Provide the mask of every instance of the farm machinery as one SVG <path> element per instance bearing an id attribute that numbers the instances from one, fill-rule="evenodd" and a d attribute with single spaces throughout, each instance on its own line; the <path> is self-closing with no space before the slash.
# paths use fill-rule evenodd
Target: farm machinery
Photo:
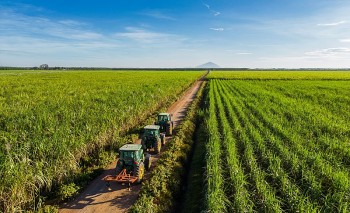
<path id="1" fill-rule="evenodd" d="M 141 144 L 126 144 L 119 149 L 119 159 L 116 166 L 116 175 L 109 175 L 102 179 L 107 182 L 108 187 L 110 182 L 127 183 L 129 184 L 129 188 L 131 183 L 140 183 L 144 177 L 144 173 L 145 169 L 149 171 L 151 164 L 151 155 L 147 154 L 145 157 Z"/>
<path id="2" fill-rule="evenodd" d="M 171 135 L 173 134 L 173 130 L 174 126 L 173 122 L 171 118 L 172 115 L 168 113 L 159 113 L 157 117 L 157 121 L 153 124 L 161 126 L 160 127 L 160 131 L 163 132 L 165 132 L 167 136 Z"/>
<path id="3" fill-rule="evenodd" d="M 154 151 L 157 155 L 160 151 L 161 147 L 161 145 L 165 145 L 165 135 L 161 133 L 160 132 L 160 126 L 156 125 L 148 125 L 144 127 L 144 132 L 141 141 L 142 147 L 144 151 L 146 151 L 150 149 L 154 149 Z"/>
<path id="4" fill-rule="evenodd" d="M 153 149 L 156 154 L 160 153 L 161 146 L 166 144 L 165 134 L 160 131 L 165 131 L 167 135 L 172 135 L 173 126 L 173 122 L 171 120 L 171 115 L 168 113 L 159 113 L 158 118 L 157 125 L 149 125 L 145 126 L 141 141 L 141 144 L 127 144 L 123 146 L 119 149 L 119 159 L 117 163 L 115 171 L 116 171 L 116 175 L 108 175 L 102 179 L 107 182 L 107 185 L 109 188 L 110 182 L 124 183 L 128 183 L 130 188 L 130 183 L 140 183 L 144 176 L 145 170 L 149 170 L 151 166 L 151 155 L 143 152 L 148 150 Z"/>

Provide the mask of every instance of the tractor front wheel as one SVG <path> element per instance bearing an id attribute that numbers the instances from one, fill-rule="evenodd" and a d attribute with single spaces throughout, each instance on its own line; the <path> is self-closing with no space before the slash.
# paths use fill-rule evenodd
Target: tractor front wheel
<path id="1" fill-rule="evenodd" d="M 133 173 L 134 173 L 134 177 L 135 176 L 138 178 L 136 182 L 139 183 L 142 181 L 144 174 L 144 168 L 145 170 L 143 162 L 139 162 L 141 163 L 139 164 L 135 167 Z"/>
<path id="2" fill-rule="evenodd" d="M 161 142 L 162 146 L 164 146 L 166 142 L 166 139 L 164 134 L 160 134 Z"/>
<path id="3" fill-rule="evenodd" d="M 166 126 L 166 135 L 171 136 L 172 135 L 173 127 L 172 123 L 168 123 Z"/>
<path id="4" fill-rule="evenodd" d="M 149 171 L 152 163 L 152 158 L 150 154 L 147 154 L 145 160 L 145 167 L 146 171 Z"/>
<path id="5" fill-rule="evenodd" d="M 161 147 L 161 140 L 159 137 L 155 143 L 154 148 L 154 150 L 156 154 L 160 153 Z"/>

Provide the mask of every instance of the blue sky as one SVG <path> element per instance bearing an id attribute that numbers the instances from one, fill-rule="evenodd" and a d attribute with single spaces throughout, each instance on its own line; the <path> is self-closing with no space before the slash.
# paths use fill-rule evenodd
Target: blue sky
<path id="1" fill-rule="evenodd" d="M 37 66 L 44 63 L 55 66 L 134 67 L 193 67 L 211 61 L 223 67 L 276 68 L 282 67 L 291 68 L 309 67 L 334 68 L 350 67 L 350 1 L 346 0 L 223 0 L 190 1 L 186 0 L 102 0 L 98 1 L 86 0 L 36 0 L 30 1 L 10 0 L 0 0 L 0 66 Z"/>

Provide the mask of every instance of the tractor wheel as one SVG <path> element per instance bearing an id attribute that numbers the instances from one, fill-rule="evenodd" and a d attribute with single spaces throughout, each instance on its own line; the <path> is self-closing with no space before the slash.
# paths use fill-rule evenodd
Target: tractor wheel
<path id="1" fill-rule="evenodd" d="M 162 146 L 164 146 L 166 142 L 166 139 L 164 134 L 160 134 L 161 142 Z"/>
<path id="2" fill-rule="evenodd" d="M 171 136 L 172 134 L 173 127 L 172 123 L 170 123 L 166 125 L 166 135 Z"/>
<path id="3" fill-rule="evenodd" d="M 160 138 L 158 138 L 154 145 L 154 150 L 156 154 L 160 153 L 161 146 L 161 142 Z"/>
<path id="4" fill-rule="evenodd" d="M 172 121 L 171 121 L 170 134 L 171 135 L 173 135 L 174 127 L 174 125 Z"/>
<path id="5" fill-rule="evenodd" d="M 146 171 L 149 171 L 152 163 L 152 158 L 150 154 L 147 154 L 145 160 L 145 165 L 144 163 Z"/>
<path id="6" fill-rule="evenodd" d="M 170 134 L 170 124 L 166 124 L 166 135 L 169 136 Z"/>
<path id="7" fill-rule="evenodd" d="M 144 168 L 145 170 L 143 162 L 139 162 L 141 163 L 139 164 L 138 165 L 134 167 L 133 175 L 137 177 L 138 178 L 136 182 L 139 183 L 142 181 L 144 174 Z"/>

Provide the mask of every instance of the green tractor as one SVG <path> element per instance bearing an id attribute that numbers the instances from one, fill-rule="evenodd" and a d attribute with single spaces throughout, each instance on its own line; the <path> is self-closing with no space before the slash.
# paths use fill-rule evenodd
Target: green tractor
<path id="1" fill-rule="evenodd" d="M 159 113 L 157 118 L 159 119 L 153 124 L 161 126 L 160 127 L 160 131 L 163 132 L 165 132 L 167 136 L 169 136 L 173 134 L 173 132 L 174 124 L 171 118 L 172 115 L 168 113 Z"/>
<path id="2" fill-rule="evenodd" d="M 126 144 L 119 149 L 119 159 L 116 166 L 116 176 L 109 176 L 104 179 L 107 181 L 125 182 L 134 183 L 132 182 L 140 183 L 144 176 L 144 169 L 149 170 L 151 166 L 151 157 L 148 153 L 145 157 L 141 144 Z"/>
<path id="3" fill-rule="evenodd" d="M 153 148 L 156 154 L 160 153 L 161 145 L 165 145 L 165 135 L 161 133 L 160 132 L 160 126 L 156 125 L 148 125 L 144 127 L 144 132 L 141 141 L 142 146 L 145 151 Z"/>

